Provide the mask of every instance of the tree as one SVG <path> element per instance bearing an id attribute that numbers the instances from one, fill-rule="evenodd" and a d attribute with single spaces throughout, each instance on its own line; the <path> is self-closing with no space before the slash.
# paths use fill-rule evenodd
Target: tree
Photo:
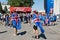
<path id="1" fill-rule="evenodd" d="M 26 7 L 32 7 L 33 3 L 34 4 L 33 0 L 8 0 L 8 4 L 12 5 L 10 6 L 15 6 Z"/>
<path id="2" fill-rule="evenodd" d="M 9 12 L 8 11 L 7 6 L 5 6 L 4 9 L 5 13 Z"/>
<path id="3" fill-rule="evenodd" d="M 0 3 L 0 13 L 2 13 L 2 9 L 1 2 Z"/>

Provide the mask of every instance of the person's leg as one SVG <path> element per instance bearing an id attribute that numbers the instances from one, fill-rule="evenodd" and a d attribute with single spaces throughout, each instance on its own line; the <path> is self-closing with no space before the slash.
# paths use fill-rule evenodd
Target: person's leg
<path id="1" fill-rule="evenodd" d="M 41 23 L 39 22 L 36 23 L 39 28 L 40 28 L 42 34 L 43 33 L 45 32 L 43 28 Z"/>
<path id="2" fill-rule="evenodd" d="M 3 24 L 3 19 L 2 21 L 2 26 Z"/>
<path id="3" fill-rule="evenodd" d="M 5 21 L 5 26 L 7 26 L 7 21 Z"/>
<path id="4" fill-rule="evenodd" d="M 18 29 L 14 28 L 14 36 L 18 35 L 17 34 L 17 30 Z"/>
<path id="5" fill-rule="evenodd" d="M 12 27 L 12 21 L 9 21 L 10 27 Z"/>
<path id="6" fill-rule="evenodd" d="M 33 31 L 36 39 L 37 38 L 38 40 L 38 31 L 37 26 L 34 25 L 33 27 Z"/>
<path id="7" fill-rule="evenodd" d="M 33 32 L 35 36 L 34 37 L 38 39 L 38 30 L 33 29 Z"/>
<path id="8" fill-rule="evenodd" d="M 38 30 L 36 30 L 35 33 L 36 38 L 38 39 Z"/>
<path id="9" fill-rule="evenodd" d="M 23 21 L 23 15 L 22 17 L 22 23 Z"/>
<path id="10" fill-rule="evenodd" d="M 33 25 L 33 32 L 35 36 L 35 25 Z"/>
<path id="11" fill-rule="evenodd" d="M 55 25 L 55 21 L 54 20 L 53 25 Z"/>
<path id="12" fill-rule="evenodd" d="M 40 27 L 41 33 L 44 33 L 44 29 L 43 29 L 42 25 L 38 26 Z"/>
<path id="13" fill-rule="evenodd" d="M 2 21 L 0 19 L 0 24 L 2 24 Z"/>
<path id="14" fill-rule="evenodd" d="M 28 22 L 31 23 L 30 20 L 30 16 Z"/>
<path id="15" fill-rule="evenodd" d="M 56 25 L 57 24 L 55 20 L 54 25 Z"/>
<path id="16" fill-rule="evenodd" d="M 28 24 L 30 23 L 30 18 L 27 18 Z"/>
<path id="17" fill-rule="evenodd" d="M 52 20 L 51 25 L 54 25 L 54 22 Z"/>
<path id="18" fill-rule="evenodd" d="M 46 21 L 44 21 L 44 25 L 46 25 Z"/>
<path id="19" fill-rule="evenodd" d="M 1 24 L 1 19 L 0 22 Z"/>
<path id="20" fill-rule="evenodd" d="M 35 30 L 33 28 L 33 32 L 35 36 Z"/>
<path id="21" fill-rule="evenodd" d="M 24 16 L 24 23 L 26 23 L 26 16 Z"/>

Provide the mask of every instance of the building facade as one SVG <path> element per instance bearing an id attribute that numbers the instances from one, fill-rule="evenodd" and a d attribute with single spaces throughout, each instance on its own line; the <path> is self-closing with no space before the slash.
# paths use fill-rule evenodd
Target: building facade
<path id="1" fill-rule="evenodd" d="M 3 11 L 6 5 L 7 8 L 9 12 L 10 10 L 10 5 L 7 5 L 5 2 L 1 3 Z"/>
<path id="2" fill-rule="evenodd" d="M 49 14 L 50 8 L 53 8 L 53 12 L 55 15 L 59 15 L 60 13 L 60 0 L 44 0 L 44 7 L 46 11 L 47 14 Z"/>
<path id="3" fill-rule="evenodd" d="M 8 5 L 2 4 L 2 7 L 3 11 L 6 5 L 7 8 L 9 12 L 10 10 L 10 5 Z"/>
<path id="4" fill-rule="evenodd" d="M 54 13 L 55 15 L 59 15 L 60 13 L 60 0 L 54 0 Z"/>

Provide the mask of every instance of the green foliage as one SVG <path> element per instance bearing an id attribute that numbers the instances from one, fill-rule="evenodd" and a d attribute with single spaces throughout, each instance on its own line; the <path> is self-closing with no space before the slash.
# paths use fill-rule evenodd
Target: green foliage
<path id="1" fill-rule="evenodd" d="M 0 13 L 2 13 L 2 9 L 1 2 L 0 3 Z"/>
<path id="2" fill-rule="evenodd" d="M 7 6 L 5 6 L 4 9 L 5 13 L 9 12 L 8 11 Z"/>
<path id="3" fill-rule="evenodd" d="M 33 3 L 34 4 L 33 0 L 8 0 L 8 4 L 10 4 L 12 6 L 17 6 L 28 7 L 32 7 Z"/>

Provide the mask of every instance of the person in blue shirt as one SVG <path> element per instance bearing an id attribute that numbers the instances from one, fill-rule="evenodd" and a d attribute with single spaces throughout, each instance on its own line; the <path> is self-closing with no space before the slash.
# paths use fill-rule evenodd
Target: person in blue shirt
<path id="1" fill-rule="evenodd" d="M 11 19 L 14 30 L 14 36 L 18 35 L 17 34 L 17 30 L 20 29 L 21 29 L 21 21 L 19 17 L 18 16 L 17 12 L 15 10 L 11 15 Z"/>
<path id="2" fill-rule="evenodd" d="M 47 27 L 49 24 L 49 19 L 47 17 L 47 15 L 44 22 Z"/>
<path id="3" fill-rule="evenodd" d="M 30 22 L 30 13 L 27 13 L 27 20 L 29 24 Z"/>
<path id="4" fill-rule="evenodd" d="M 57 16 L 56 15 L 52 16 L 54 17 L 54 26 L 56 24 Z"/>
<path id="5" fill-rule="evenodd" d="M 44 24 L 46 16 L 45 11 L 40 11 L 39 13 L 39 17 L 42 24 L 42 25 L 46 25 Z"/>
<path id="6" fill-rule="evenodd" d="M 8 26 L 9 24 L 9 15 L 7 13 L 5 16 L 5 26 Z"/>
<path id="7" fill-rule="evenodd" d="M 51 26 L 52 24 L 55 25 L 57 23 L 55 23 L 57 19 L 57 16 L 52 14 L 50 14 L 50 16 Z"/>
<path id="8" fill-rule="evenodd" d="M 35 37 L 38 38 L 38 27 L 41 31 L 41 33 L 44 33 L 44 30 L 40 21 L 39 15 L 38 12 L 36 12 L 33 17 L 34 26 L 33 27 L 35 33 Z"/>
<path id="9" fill-rule="evenodd" d="M 43 25 L 45 25 L 46 14 L 42 14 L 42 17 Z"/>

